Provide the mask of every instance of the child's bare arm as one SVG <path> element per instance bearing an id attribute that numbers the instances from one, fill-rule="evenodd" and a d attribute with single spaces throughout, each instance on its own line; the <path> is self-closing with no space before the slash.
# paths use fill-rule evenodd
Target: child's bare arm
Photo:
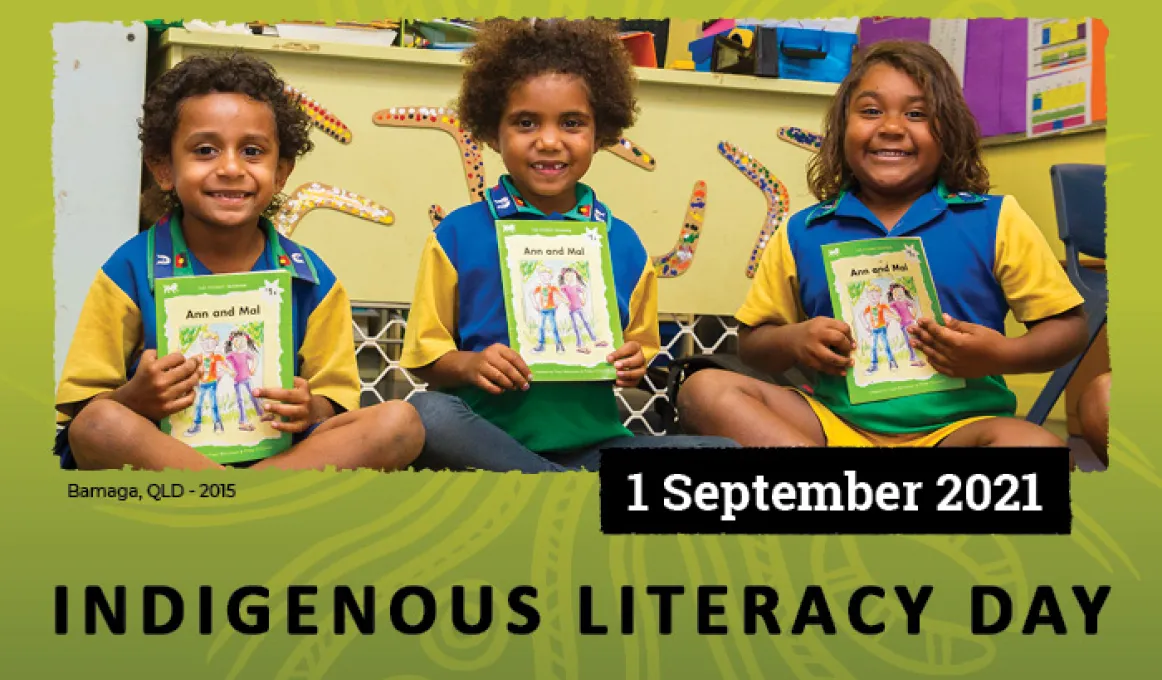
<path id="1" fill-rule="evenodd" d="M 843 322 L 826 317 L 817 317 L 804 322 L 784 325 L 766 324 L 754 328 L 745 326 L 740 330 L 740 357 L 745 363 L 770 374 L 780 373 L 797 364 L 836 375 L 843 375 L 852 363 L 850 355 L 854 348 L 854 341 L 850 327 Z"/>
<path id="2" fill-rule="evenodd" d="M 756 327 L 740 325 L 739 334 L 739 357 L 747 364 L 757 369 L 770 374 L 781 373 L 794 365 L 795 360 L 790 347 L 794 341 L 793 324 L 787 325 L 766 324 Z"/>
<path id="3" fill-rule="evenodd" d="M 922 350 L 936 370 L 954 377 L 973 378 L 996 375 L 1049 372 L 1059 368 L 1083 351 L 1086 340 L 1086 321 L 1081 306 L 1070 311 L 1030 324 L 1028 332 L 1019 338 L 1010 338 L 988 327 L 957 320 L 945 314 L 945 325 L 941 326 L 931 319 L 922 318 L 912 332 L 918 340 L 917 348 Z"/>
<path id="4" fill-rule="evenodd" d="M 197 362 L 176 352 L 158 359 L 154 350 L 148 350 L 143 353 L 136 372 L 126 384 L 112 391 L 100 394 L 95 398 L 111 398 L 138 414 L 154 422 L 185 409 L 193 403 L 200 374 Z"/>
<path id="5" fill-rule="evenodd" d="M 1006 351 L 1003 363 L 1006 374 L 1050 372 L 1064 365 L 1084 351 L 1088 335 L 1086 317 L 1081 306 L 1069 311 L 1028 325 L 1028 330 L 1022 337 L 1006 338 Z"/>
<path id="6" fill-rule="evenodd" d="M 408 371 L 431 388 L 446 388 L 455 386 L 455 377 L 458 373 L 454 366 L 458 359 L 454 355 L 463 353 L 458 351 L 453 351 L 445 354 L 434 362 L 423 367 L 409 368 Z"/>
<path id="7" fill-rule="evenodd" d="M 446 388 L 473 385 L 493 394 L 508 390 L 520 390 L 527 389 L 531 374 L 525 362 L 513 349 L 499 343 L 491 346 L 480 352 L 456 351 L 447 352 L 434 362 L 421 368 L 410 369 L 417 377 L 436 388 Z"/>

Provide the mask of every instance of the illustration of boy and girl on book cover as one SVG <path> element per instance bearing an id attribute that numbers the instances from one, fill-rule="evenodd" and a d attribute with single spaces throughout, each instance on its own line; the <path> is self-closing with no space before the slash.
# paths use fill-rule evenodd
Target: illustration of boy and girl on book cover
<path id="1" fill-rule="evenodd" d="M 172 417 L 171 427 L 187 438 L 196 438 L 203 433 L 203 423 L 208 415 L 211 422 L 210 435 L 222 433 L 222 438 L 229 438 L 225 433 L 227 421 L 233 430 L 253 433 L 264 414 L 263 406 L 252 392 L 252 379 L 262 374 L 260 347 L 263 335 L 263 326 L 260 321 L 246 324 L 206 324 L 185 326 L 180 329 L 181 352 L 201 365 L 201 374 L 194 406 Z"/>
<path id="2" fill-rule="evenodd" d="M 546 220 L 500 220 L 496 225 L 502 265 L 501 271 L 511 346 L 543 380 L 602 380 L 612 378 L 611 366 L 606 360 L 609 350 L 622 342 L 617 303 L 614 292 L 606 226 L 601 223 Z"/>
<path id="3" fill-rule="evenodd" d="M 523 339 L 531 340 L 534 333 L 536 343 L 531 352 L 547 352 L 547 340 L 551 338 L 559 355 L 568 352 L 564 341 L 568 340 L 574 351 L 581 354 L 589 354 L 596 348 L 610 347 L 607 322 L 598 327 L 603 331 L 600 340 L 594 329 L 598 322 L 593 317 L 587 280 L 588 262 L 582 261 L 571 262 L 551 260 L 523 260 L 521 264 L 529 304 L 526 308 L 525 321 L 520 331 Z"/>
<path id="4" fill-rule="evenodd" d="M 909 393 L 951 389 L 961 382 L 940 374 L 925 362 L 923 354 L 917 352 L 912 332 L 921 317 L 940 318 L 942 312 L 920 239 L 889 238 L 867 240 L 825 247 L 824 259 L 827 264 L 833 304 L 839 316 L 849 323 L 855 336 L 854 369 L 848 375 L 852 403 Z"/>
<path id="5" fill-rule="evenodd" d="M 878 372 L 881 346 L 890 371 L 898 370 L 897 354 L 906 348 L 910 366 L 921 367 L 927 365 L 916 353 L 908 329 L 916 325 L 919 309 L 915 299 L 915 282 L 910 276 L 897 280 L 889 279 L 863 283 L 852 283 L 849 293 L 852 299 L 865 301 L 857 316 L 864 334 L 864 342 L 860 343 L 858 359 L 863 359 L 870 355 L 865 373 Z M 894 332 L 889 334 L 889 326 Z"/>

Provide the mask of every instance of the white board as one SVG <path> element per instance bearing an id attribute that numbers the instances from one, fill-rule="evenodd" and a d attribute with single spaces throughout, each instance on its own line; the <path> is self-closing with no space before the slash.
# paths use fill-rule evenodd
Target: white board
<path id="1" fill-rule="evenodd" d="M 85 296 L 98 269 L 120 244 L 138 232 L 141 154 L 137 128 L 144 97 L 147 54 L 147 29 L 143 23 L 130 24 L 78 22 L 54 24 L 52 35 L 55 53 L 53 143 L 52 152 L 55 206 L 55 240 L 53 260 L 55 287 L 55 378 L 58 382 Z"/>

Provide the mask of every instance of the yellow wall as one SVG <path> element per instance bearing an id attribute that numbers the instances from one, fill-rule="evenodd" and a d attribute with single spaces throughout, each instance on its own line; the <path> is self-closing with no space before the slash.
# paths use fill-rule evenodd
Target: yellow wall
<path id="1" fill-rule="evenodd" d="M 393 107 L 447 106 L 456 98 L 463 68 L 454 53 L 327 44 L 288 43 L 274 38 L 192 33 L 171 30 L 166 61 L 172 64 L 187 55 L 219 48 L 243 48 L 270 62 L 284 78 L 340 118 L 352 131 L 353 143 L 344 146 L 321 134 L 312 134 L 317 148 L 296 166 L 287 190 L 309 181 L 328 183 L 363 195 L 389 207 L 398 218 L 393 226 L 377 225 L 334 212 L 316 211 L 302 221 L 293 237 L 314 250 L 333 268 L 356 301 L 406 303 L 411 300 L 421 247 L 431 229 L 427 208 L 438 203 L 448 212 L 470 201 L 456 146 L 450 135 L 434 130 L 375 126 L 371 117 L 377 110 Z M 810 153 L 778 140 L 776 130 L 783 125 L 816 129 L 836 86 L 829 84 L 641 68 L 638 89 L 640 117 L 626 136 L 658 159 L 651 173 L 605 152 L 597 154 L 585 179 L 617 216 L 633 226 L 651 256 L 661 256 L 678 242 L 691 192 L 699 179 L 707 183 L 706 214 L 693 264 L 686 274 L 659 283 L 659 309 L 669 313 L 733 315 L 750 285 L 746 270 L 767 210 L 761 191 L 718 152 L 719 142 L 728 140 L 761 161 L 785 185 L 790 197 L 789 213 L 812 204 L 804 172 Z M 504 170 L 498 155 L 486 149 L 484 158 L 489 184 Z"/>

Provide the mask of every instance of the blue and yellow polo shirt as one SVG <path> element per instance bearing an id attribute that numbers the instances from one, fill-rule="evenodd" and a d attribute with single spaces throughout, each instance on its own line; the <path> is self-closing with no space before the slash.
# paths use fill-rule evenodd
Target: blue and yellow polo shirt
<path id="1" fill-rule="evenodd" d="M 986 326 L 1003 334 L 1009 309 L 1022 324 L 1043 320 L 1081 305 L 1083 300 L 1066 275 L 1037 226 L 1012 197 L 949 192 L 939 184 L 916 201 L 890 232 L 854 194 L 848 193 L 796 213 L 767 246 L 751 288 L 735 318 L 749 326 L 796 323 L 819 316 L 834 317 L 822 254 L 825 245 L 870 238 L 911 236 L 921 238 L 943 311 L 956 319 Z M 820 374 L 815 390 L 816 399 L 850 424 L 872 432 L 890 434 L 927 432 L 971 416 L 1014 415 L 1017 400 L 1000 375 L 974 379 L 958 391 L 916 395 L 857 405 L 851 405 L 844 377 Z"/>
<path id="2" fill-rule="evenodd" d="M 509 177 L 504 175 L 485 201 L 465 206 L 449 214 L 428 238 L 422 254 L 400 362 L 404 368 L 427 367 L 449 351 L 481 351 L 494 344 L 510 344 L 493 210 L 513 210 L 520 219 L 576 220 L 587 221 L 600 217 L 601 208 L 591 188 L 581 183 L 577 187 L 577 205 L 567 213 L 546 215 L 521 198 Z M 492 395 L 471 385 L 447 391 L 463 399 L 477 413 L 535 452 L 573 449 L 632 434 L 622 424 L 611 382 L 536 382 L 535 377 L 529 390 Z M 638 341 L 648 362 L 659 352 L 660 340 L 657 319 L 657 283 L 655 271 L 642 243 L 631 226 L 608 215 L 608 233 L 616 296 L 625 341 Z"/>
<path id="3" fill-rule="evenodd" d="M 142 351 L 157 348 L 150 231 L 168 227 L 164 221 L 128 240 L 100 267 L 83 306 L 62 372 L 56 399 L 58 422 L 66 422 L 75 415 L 77 405 L 99 394 L 122 387 L 134 374 Z M 317 255 L 296 244 L 313 267 L 294 271 L 292 281 L 293 342 L 296 354 L 295 374 L 307 380 L 312 393 L 326 397 L 343 411 L 358 408 L 360 387 L 355 358 L 351 306 L 343 285 Z M 277 260 L 282 249 L 275 245 L 279 237 L 265 218 L 261 224 L 267 235 L 266 246 L 251 271 L 268 271 L 287 267 Z M 173 259 L 196 276 L 212 273 L 181 243 L 176 243 Z M 180 214 L 169 217 L 177 222 L 180 234 Z M 159 252 L 156 257 L 169 257 Z"/>

